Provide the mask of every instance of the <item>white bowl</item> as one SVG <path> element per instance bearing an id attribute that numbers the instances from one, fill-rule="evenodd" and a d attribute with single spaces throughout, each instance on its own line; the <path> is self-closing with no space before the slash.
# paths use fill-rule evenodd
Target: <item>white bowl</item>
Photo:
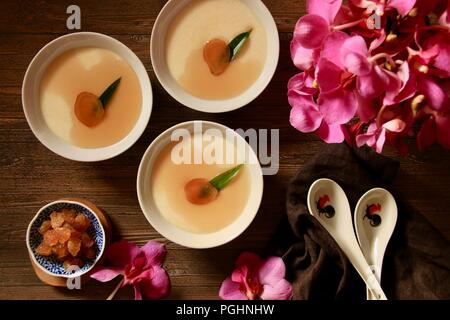
<path id="1" fill-rule="evenodd" d="M 244 142 L 245 148 L 248 155 L 251 183 L 251 188 L 248 202 L 239 217 L 229 225 L 222 229 L 216 232 L 203 234 L 188 232 L 176 226 L 165 219 L 155 204 L 152 193 L 150 179 L 152 172 L 153 166 L 160 153 L 161 150 L 171 142 L 171 135 L 174 130 L 184 128 L 192 132 L 195 123 L 201 123 L 203 131 L 213 128 L 220 130 L 223 134 L 228 128 L 218 123 L 203 121 L 188 121 L 190 122 L 181 123 L 166 130 L 153 141 L 146 151 L 141 161 L 138 172 L 137 179 L 137 192 L 140 205 L 145 216 L 154 229 L 163 236 L 171 241 L 184 246 L 192 248 L 209 248 L 219 246 L 228 242 L 236 238 L 250 225 L 257 213 L 261 202 L 263 191 L 263 177 L 261 168 L 257 157 L 253 150 L 242 137 L 233 131 L 233 135 L 236 141 Z"/>
<path id="2" fill-rule="evenodd" d="M 80 161 L 99 161 L 115 157 L 130 148 L 138 139 L 144 131 L 149 121 L 152 108 L 153 98 L 151 84 L 145 67 L 136 55 L 126 46 L 114 38 L 99 33 L 85 32 L 80 32 L 62 36 L 50 42 L 37 53 L 29 65 L 25 75 L 22 87 L 22 102 L 25 115 L 29 125 L 35 136 L 42 144 L 55 153 L 65 158 Z M 122 57 L 134 71 L 139 79 L 142 95 L 141 113 L 134 127 L 122 140 L 110 146 L 99 148 L 80 148 L 65 141 L 56 135 L 47 125 L 43 117 L 40 106 L 40 83 L 46 69 L 53 60 L 67 50 L 89 46 L 108 49 Z"/>
<path id="3" fill-rule="evenodd" d="M 165 37 L 172 21 L 176 16 L 191 0 L 169 0 L 160 12 L 153 27 L 150 50 L 153 69 L 159 81 L 166 91 L 175 99 L 182 104 L 192 109 L 204 112 L 215 113 L 226 112 L 234 110 L 246 105 L 258 97 L 267 86 L 274 75 L 278 63 L 279 55 L 279 37 L 276 24 L 270 12 L 261 0 L 241 0 L 251 9 L 253 13 L 260 21 L 265 30 L 267 39 L 267 53 L 265 65 L 259 77 L 253 85 L 241 94 L 233 98 L 222 100 L 209 100 L 201 99 L 192 95 L 182 88 L 171 75 L 166 63 L 165 52 Z"/>

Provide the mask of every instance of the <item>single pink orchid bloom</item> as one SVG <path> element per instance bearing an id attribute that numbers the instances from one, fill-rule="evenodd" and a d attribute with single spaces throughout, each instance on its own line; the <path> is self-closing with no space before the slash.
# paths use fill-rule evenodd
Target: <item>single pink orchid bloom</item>
<path id="1" fill-rule="evenodd" d="M 350 0 L 354 5 L 360 8 L 368 9 L 377 14 L 381 16 L 387 11 L 393 9 L 397 10 L 398 13 L 403 16 L 407 15 L 413 8 L 416 3 L 416 0 Z"/>
<path id="2" fill-rule="evenodd" d="M 166 252 L 164 245 L 154 241 L 150 241 L 140 249 L 137 245 L 124 241 L 120 241 L 110 245 L 106 252 L 107 266 L 97 268 L 91 275 L 91 277 L 101 282 L 107 282 L 115 278 L 120 275 L 123 275 L 123 279 L 110 297 L 111 299 L 118 289 L 126 285 L 132 285 L 134 288 L 136 300 L 141 300 L 143 295 L 149 299 L 160 299 L 166 297 L 170 291 L 170 281 L 167 273 L 162 267 L 165 258 Z"/>
<path id="3" fill-rule="evenodd" d="M 328 63 L 324 70 L 320 70 L 320 61 L 319 63 L 318 78 L 323 73 L 322 80 L 318 79 L 319 85 L 326 81 L 328 82 L 327 86 L 325 90 L 329 90 L 334 87 L 335 88 L 340 85 L 346 85 L 343 81 L 355 80 L 358 91 L 363 97 L 370 98 L 377 97 L 384 93 L 397 92 L 401 89 L 401 82 L 397 75 L 381 67 L 377 64 L 377 60 L 381 58 L 385 59 L 392 60 L 388 55 L 380 54 L 370 57 L 365 40 L 359 35 L 349 36 L 344 33 L 337 34 L 327 38 L 321 58 L 326 59 L 335 65 L 333 71 Z M 331 72 L 339 72 L 340 69 L 340 77 L 326 77 Z M 334 83 L 329 83 L 334 80 Z"/>
<path id="4" fill-rule="evenodd" d="M 284 279 L 285 275 L 285 266 L 283 260 L 279 257 L 270 257 L 264 260 L 254 253 L 245 252 L 240 255 L 235 264 L 236 268 L 233 272 L 231 276 L 227 277 L 222 284 L 219 293 L 220 298 L 224 300 L 288 300 L 292 298 L 292 286 L 288 281 Z"/>
<path id="5" fill-rule="evenodd" d="M 356 138 L 356 142 L 358 147 L 365 145 L 367 145 L 372 148 L 375 148 L 378 153 L 382 153 L 384 145 L 386 141 L 388 133 L 397 133 L 402 132 L 406 129 L 406 124 L 403 120 L 399 119 L 394 119 L 383 124 L 381 128 L 379 128 L 376 122 L 372 122 L 369 126 L 366 133 L 358 135 Z"/>

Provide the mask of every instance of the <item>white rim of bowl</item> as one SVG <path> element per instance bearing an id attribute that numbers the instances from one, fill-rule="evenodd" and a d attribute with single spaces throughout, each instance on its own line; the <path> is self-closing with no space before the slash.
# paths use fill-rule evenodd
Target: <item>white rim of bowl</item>
<path id="1" fill-rule="evenodd" d="M 58 155 L 67 159 L 83 162 L 90 162 L 101 161 L 113 158 L 123 153 L 136 143 L 137 140 L 141 137 L 149 122 L 153 106 L 153 92 L 149 76 L 142 62 L 134 52 L 119 40 L 104 34 L 93 32 L 77 32 L 61 36 L 51 41 L 39 50 L 28 65 L 23 81 L 21 90 L 23 111 L 29 126 L 36 138 L 49 150 Z M 49 132 L 42 133 L 32 119 L 30 110 L 36 100 L 35 96 L 40 93 L 32 92 L 29 97 L 25 90 L 35 90 L 36 82 L 42 80 L 38 77 L 32 79 L 31 70 L 39 67 L 34 65 L 40 60 L 43 53 L 59 43 L 65 41 L 69 38 L 73 38 L 81 42 L 91 37 L 95 37 L 104 41 L 108 42 L 127 53 L 127 57 L 120 55 L 129 65 L 135 73 L 139 81 L 141 88 L 142 99 L 141 112 L 133 128 L 119 141 L 109 146 L 98 148 L 82 148 L 71 144 L 62 139 L 52 132 L 45 122 L 43 118 L 40 120 Z M 63 47 L 69 47 L 50 59 L 44 59 L 48 66 L 57 56 L 68 50 L 80 47 L 93 47 L 108 48 L 102 45 L 98 46 L 94 44 L 90 43 L 83 45 L 70 47 L 67 43 L 63 43 Z M 49 136 L 55 143 L 51 143 L 47 140 Z M 117 54 L 117 51 L 109 49 Z"/>
<path id="2" fill-rule="evenodd" d="M 215 122 L 199 120 L 193 120 L 177 124 L 169 128 L 155 138 L 147 149 L 142 158 L 138 170 L 136 187 L 139 204 L 144 215 L 152 227 L 160 234 L 167 239 L 182 246 L 197 249 L 205 249 L 217 247 L 225 244 L 239 237 L 250 225 L 254 220 L 259 210 L 261 205 L 264 187 L 264 182 L 262 170 L 256 154 L 249 144 L 238 134 L 233 130 L 226 126 Z M 235 219 L 231 224 L 215 232 L 203 234 L 190 232 L 180 228 L 166 220 L 159 211 L 158 213 L 165 222 L 176 230 L 179 234 L 183 234 L 189 237 L 189 242 L 181 242 L 174 234 L 161 230 L 161 225 L 153 218 L 151 212 L 147 212 L 144 203 L 147 196 L 140 186 L 143 185 L 143 180 L 150 177 L 144 176 L 144 172 L 149 164 L 148 162 L 152 155 L 153 149 L 167 136 L 177 128 L 193 126 L 196 123 L 201 123 L 208 126 L 222 130 L 232 130 L 236 138 L 244 142 L 249 151 L 249 156 L 254 158 L 257 162 L 255 166 L 258 173 L 256 179 L 258 179 L 257 185 L 259 188 L 255 191 L 257 195 L 253 212 L 247 216 L 247 218 L 238 230 L 230 233 L 226 236 L 222 236 L 217 242 L 200 244 L 201 238 L 210 237 L 215 234 L 221 234 L 229 227 L 238 221 L 242 214 Z M 255 184 L 252 183 L 252 188 L 255 188 Z M 155 158 L 151 164 L 153 166 Z"/>
<path id="3" fill-rule="evenodd" d="M 27 229 L 26 238 L 26 243 L 28 250 L 29 254 L 34 262 L 41 270 L 50 275 L 53 276 L 65 278 L 75 278 L 83 275 L 92 270 L 102 256 L 104 252 L 106 244 L 106 234 L 102 224 L 98 216 L 92 209 L 85 205 L 79 202 L 70 200 L 56 200 L 40 208 L 29 224 Z M 68 204 L 75 204 L 83 207 L 90 211 L 96 218 L 102 231 L 103 235 L 103 244 L 100 251 L 98 256 L 93 263 L 91 267 L 86 270 L 82 272 L 75 273 L 71 275 L 61 275 L 53 273 L 44 268 L 37 260 L 33 251 L 30 245 L 30 234 L 32 225 L 44 210 L 51 206 L 59 203 Z"/>
<path id="4" fill-rule="evenodd" d="M 219 100 L 208 100 L 199 98 L 194 96 L 189 93 L 178 84 L 176 80 L 172 78 L 169 71 L 163 72 L 157 63 L 156 51 L 160 50 L 155 39 L 155 34 L 159 34 L 156 29 L 167 20 L 166 17 L 174 7 L 178 9 L 175 13 L 175 17 L 188 1 L 182 2 L 179 0 L 169 0 L 164 6 L 158 15 L 153 27 L 150 44 L 150 51 L 152 66 L 158 80 L 164 89 L 176 100 L 183 105 L 195 110 L 207 113 L 222 113 L 235 110 L 245 106 L 254 100 L 264 91 L 271 81 L 276 71 L 279 59 L 280 46 L 278 30 L 272 15 L 264 3 L 260 0 L 240 0 L 246 3 L 251 3 L 259 8 L 259 12 L 267 19 L 264 23 L 259 19 L 261 24 L 266 32 L 268 54 L 266 60 L 265 65 L 259 77 L 254 84 L 238 96 L 229 99 Z M 165 34 L 163 40 L 163 49 L 165 52 Z M 161 63 L 165 64 L 165 57 L 164 57 Z M 178 90 L 173 89 L 174 85 Z"/>

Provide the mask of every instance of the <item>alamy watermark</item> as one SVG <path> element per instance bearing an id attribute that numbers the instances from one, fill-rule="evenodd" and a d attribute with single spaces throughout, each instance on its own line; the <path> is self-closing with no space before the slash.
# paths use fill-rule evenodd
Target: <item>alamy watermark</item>
<path id="1" fill-rule="evenodd" d="M 264 175 L 275 175 L 279 169 L 279 129 L 238 129 L 234 130 L 227 128 L 223 130 L 216 128 L 209 128 L 204 130 L 202 122 L 195 122 L 192 130 L 185 128 L 179 128 L 174 130 L 171 135 L 171 141 L 177 142 L 171 152 L 171 158 L 172 162 L 178 165 L 185 164 L 205 164 L 209 165 L 218 164 L 234 164 L 238 163 L 255 164 L 260 163 Z"/>

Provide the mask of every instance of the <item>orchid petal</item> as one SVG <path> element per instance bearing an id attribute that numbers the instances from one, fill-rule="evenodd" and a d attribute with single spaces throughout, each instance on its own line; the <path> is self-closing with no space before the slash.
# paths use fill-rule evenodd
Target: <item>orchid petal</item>
<path id="1" fill-rule="evenodd" d="M 400 15 L 405 16 L 412 10 L 416 2 L 416 0 L 389 0 L 388 6 L 397 10 L 397 11 Z"/>
<path id="2" fill-rule="evenodd" d="M 323 93 L 319 96 L 318 103 L 319 110 L 322 114 L 324 119 L 326 123 L 330 125 L 339 124 L 344 124 L 351 120 L 354 116 L 357 110 L 357 104 L 356 99 L 354 93 L 340 88 L 329 92 Z"/>
<path id="3" fill-rule="evenodd" d="M 399 103 L 410 98 L 415 94 L 417 90 L 416 77 L 415 73 L 410 73 L 409 63 L 405 60 L 400 66 L 397 73 L 399 82 L 401 80 L 401 86 L 398 91 L 394 90 L 389 90 L 387 91 L 383 101 L 383 105 L 390 105 L 394 104 Z"/>
<path id="4" fill-rule="evenodd" d="M 390 79 L 386 71 L 382 69 L 378 66 L 374 66 L 373 70 L 368 75 L 364 76 L 359 76 L 357 80 L 357 84 L 358 90 L 361 95 L 366 98 L 373 98 L 379 96 L 386 91 L 390 83 Z"/>
<path id="5" fill-rule="evenodd" d="M 223 282 L 220 288 L 219 293 L 219 297 L 224 300 L 248 300 L 247 296 L 240 290 L 240 283 L 234 282 L 232 281 L 230 277 L 227 277 Z"/>
<path id="6" fill-rule="evenodd" d="M 376 136 L 378 129 L 376 122 L 372 122 L 369 126 L 366 133 L 358 135 L 356 138 L 356 143 L 358 147 L 362 147 L 363 145 L 367 145 L 370 147 L 374 147 L 376 143 Z"/>
<path id="7" fill-rule="evenodd" d="M 327 59 L 322 57 L 319 61 L 317 68 L 317 81 L 320 88 L 321 92 L 327 92 L 336 89 L 341 86 L 341 78 L 342 70 L 336 65 Z"/>
<path id="8" fill-rule="evenodd" d="M 387 122 L 382 125 L 383 128 L 386 129 L 391 132 L 402 132 L 406 128 L 406 124 L 403 120 L 399 119 L 394 119 Z"/>
<path id="9" fill-rule="evenodd" d="M 307 72 L 303 72 L 294 76 L 289 80 L 288 85 L 288 94 L 290 93 L 289 92 L 293 91 L 299 95 L 310 96 L 314 95 L 317 91 L 317 89 L 313 88 L 313 83 L 314 79 L 310 76 L 305 73 Z"/>
<path id="10" fill-rule="evenodd" d="M 369 53 L 370 53 L 379 47 L 383 44 L 386 38 L 386 33 L 384 29 L 381 30 L 381 35 L 377 38 L 372 41 L 369 46 L 369 50 L 368 48 Z"/>
<path id="11" fill-rule="evenodd" d="M 340 125 L 329 125 L 325 122 L 322 122 L 321 126 L 319 128 L 316 132 L 316 135 L 322 139 L 324 141 L 328 143 L 342 143 L 345 139 L 344 126 Z"/>
<path id="12" fill-rule="evenodd" d="M 300 107 L 306 104 L 314 104 L 313 100 L 312 95 L 307 95 L 303 92 L 296 90 L 289 90 L 288 93 L 288 100 L 291 107 Z"/>
<path id="13" fill-rule="evenodd" d="M 324 39 L 330 31 L 329 29 L 329 25 L 325 19 L 320 16 L 312 14 L 308 14 L 300 18 L 297 22 L 294 31 L 294 40 L 299 42 L 302 46 L 308 49 L 312 49 L 320 47 Z"/>
<path id="14" fill-rule="evenodd" d="M 302 70 L 308 70 L 317 62 L 320 52 L 318 49 L 310 49 L 303 47 L 299 41 L 294 38 L 291 42 L 291 57 L 296 67 Z"/>
<path id="15" fill-rule="evenodd" d="M 315 14 L 320 16 L 324 18 L 330 26 L 333 22 L 342 4 L 342 0 L 307 0 L 307 12 L 310 14 Z"/>
<path id="16" fill-rule="evenodd" d="M 445 78 L 450 76 L 450 38 L 448 34 L 440 32 L 428 38 L 424 43 L 424 47 L 430 50 L 434 53 L 434 52 L 438 51 L 438 54 L 434 55 L 432 61 L 427 61 L 430 63 L 432 62 L 433 66 L 441 72 L 438 75 Z M 423 51 L 428 53 L 428 50 Z"/>
<path id="17" fill-rule="evenodd" d="M 165 259 L 166 253 L 165 245 L 155 241 L 150 241 L 141 248 L 141 249 L 144 253 L 147 260 L 147 262 L 146 267 L 147 267 L 151 265 L 158 265 L 158 266 L 162 265 L 162 264 Z"/>
<path id="18" fill-rule="evenodd" d="M 376 142 L 376 149 L 377 153 L 382 153 L 383 149 L 386 139 L 386 129 L 382 128 L 378 138 Z"/>
<path id="19" fill-rule="evenodd" d="M 285 265 L 282 259 L 278 257 L 273 256 L 264 261 L 259 270 L 259 278 L 260 284 L 265 285 L 265 284 L 272 285 L 276 284 L 282 279 L 284 279 L 285 275 Z"/>
<path id="20" fill-rule="evenodd" d="M 98 281 L 103 282 L 107 282 L 115 278 L 119 275 L 123 275 L 123 269 L 121 268 L 114 268 L 102 267 L 97 269 L 89 276 L 92 278 Z"/>
<path id="21" fill-rule="evenodd" d="M 426 99 L 430 106 L 436 110 L 440 111 L 444 107 L 445 107 L 448 102 L 448 98 L 446 94 L 443 90 L 431 77 L 425 76 L 420 76 L 417 78 L 418 90 L 423 94 L 424 94 Z"/>
<path id="22" fill-rule="evenodd" d="M 355 96 L 357 100 L 358 109 L 357 110 L 357 115 L 359 118 L 361 122 L 366 123 L 375 118 L 379 110 L 378 109 L 374 104 L 374 103 L 373 99 L 369 99 L 361 96 L 361 95 L 356 92 L 355 91 Z"/>
<path id="23" fill-rule="evenodd" d="M 368 52 L 366 44 L 364 40 L 361 36 L 353 36 L 344 41 L 342 45 L 340 53 L 341 58 L 341 62 L 345 67 L 348 71 L 359 76 L 363 76 L 368 75 L 372 68 L 372 64 L 368 60 Z"/>
<path id="24" fill-rule="evenodd" d="M 145 297 L 153 300 L 160 299 L 165 297 L 169 294 L 170 290 L 170 281 L 168 276 L 165 270 L 158 266 L 153 266 L 151 272 L 146 272 L 142 273 L 139 279 L 138 283 L 140 290 Z"/>
<path id="25" fill-rule="evenodd" d="M 322 122 L 322 116 L 316 107 L 311 103 L 309 104 L 305 104 L 293 107 L 291 110 L 290 118 L 290 122 L 293 127 L 302 132 L 307 133 L 313 132 L 318 129 Z"/>
<path id="26" fill-rule="evenodd" d="M 125 266 L 133 262 L 136 257 L 138 256 L 141 251 L 139 247 L 134 244 L 128 242 L 123 240 L 123 241 L 116 242 L 110 245 L 106 253 L 106 255 L 111 264 L 116 267 L 125 268 Z"/>
<path id="27" fill-rule="evenodd" d="M 340 51 L 344 42 L 350 37 L 346 33 L 339 31 L 330 33 L 323 41 L 323 46 L 320 57 L 329 60 L 341 69 L 344 70 L 344 66 L 341 61 L 341 56 Z"/>
<path id="28" fill-rule="evenodd" d="M 261 299 L 266 300 L 288 300 L 292 298 L 292 286 L 289 282 L 284 279 L 280 280 L 274 284 L 267 284 L 263 286 L 263 291 L 260 297 Z"/>

